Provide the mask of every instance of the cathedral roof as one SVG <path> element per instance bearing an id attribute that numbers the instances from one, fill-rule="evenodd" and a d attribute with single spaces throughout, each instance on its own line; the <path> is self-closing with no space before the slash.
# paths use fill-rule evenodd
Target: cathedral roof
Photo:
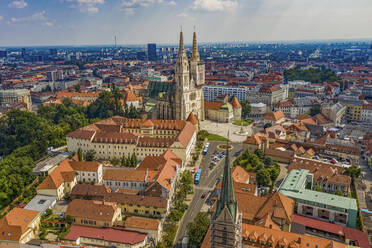
<path id="1" fill-rule="evenodd" d="M 191 122 L 193 125 L 199 124 L 198 123 L 198 121 L 193 113 L 194 112 L 190 112 L 189 117 L 188 115 L 187 121 Z"/>
<path id="2" fill-rule="evenodd" d="M 234 109 L 235 108 L 242 108 L 242 107 L 237 98 L 234 96 L 231 101 L 231 103 Z"/>

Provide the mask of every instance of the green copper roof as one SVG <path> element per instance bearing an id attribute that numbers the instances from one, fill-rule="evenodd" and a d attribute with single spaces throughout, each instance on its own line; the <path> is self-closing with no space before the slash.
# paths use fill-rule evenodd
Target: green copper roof
<path id="1" fill-rule="evenodd" d="M 234 190 L 233 185 L 232 172 L 230 164 L 229 151 L 229 149 L 226 150 L 226 155 L 224 169 L 223 179 L 220 198 L 217 202 L 216 213 L 215 211 L 214 219 L 217 219 L 220 214 L 224 208 L 225 207 L 226 207 L 232 218 L 234 220 L 236 219 L 237 209 L 237 203 L 235 200 Z"/>
<path id="2" fill-rule="evenodd" d="M 150 98 L 155 98 L 159 96 L 159 92 L 160 93 L 164 92 L 169 94 L 170 93 L 172 92 L 175 84 L 174 83 L 164 82 L 150 82 L 147 88 L 148 93 Z"/>

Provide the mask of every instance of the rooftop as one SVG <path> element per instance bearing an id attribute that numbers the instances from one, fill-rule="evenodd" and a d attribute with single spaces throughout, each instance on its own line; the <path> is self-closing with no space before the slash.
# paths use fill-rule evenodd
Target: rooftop
<path id="1" fill-rule="evenodd" d="M 98 228 L 82 226 L 78 226 L 72 225 L 70 231 L 65 237 L 66 240 L 76 240 L 80 237 L 83 237 L 107 241 L 119 243 L 134 245 L 145 241 L 147 237 L 147 234 L 133 231 L 121 230 L 110 228 Z"/>
<path id="2" fill-rule="evenodd" d="M 337 195 L 321 192 L 305 189 L 305 179 L 308 174 L 308 170 L 293 170 L 287 175 L 277 191 L 289 197 L 307 202 L 317 203 L 333 207 L 345 209 L 352 209 L 356 211 L 357 207 L 356 200 L 351 198 L 339 196 Z"/>

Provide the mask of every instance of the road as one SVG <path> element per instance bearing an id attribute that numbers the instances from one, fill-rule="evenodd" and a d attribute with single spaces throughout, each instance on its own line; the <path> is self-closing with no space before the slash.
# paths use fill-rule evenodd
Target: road
<path id="1" fill-rule="evenodd" d="M 223 150 L 218 149 L 217 146 L 226 142 L 215 142 L 211 141 L 209 149 L 207 155 L 203 156 L 200 166 L 202 170 L 201 178 L 199 185 L 194 185 L 194 195 L 192 200 L 180 224 L 176 239 L 176 243 L 175 247 L 180 247 L 182 239 L 186 234 L 186 227 L 188 223 L 193 221 L 197 214 L 200 212 L 207 197 L 203 199 L 201 197 L 203 193 L 208 194 L 209 191 L 213 190 L 218 178 L 223 174 L 223 167 L 225 159 L 220 160 L 218 164 L 211 170 L 209 168 L 211 161 L 212 155 L 214 151 L 221 153 Z M 232 161 L 235 159 L 234 154 L 238 151 L 242 150 L 242 146 L 241 143 L 232 143 L 233 148 L 230 151 L 230 160 Z"/>

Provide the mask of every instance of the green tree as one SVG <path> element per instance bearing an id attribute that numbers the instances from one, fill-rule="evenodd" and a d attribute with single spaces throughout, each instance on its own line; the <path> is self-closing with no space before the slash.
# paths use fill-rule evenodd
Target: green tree
<path id="1" fill-rule="evenodd" d="M 352 177 L 353 182 L 354 180 L 354 179 L 359 177 L 361 174 L 361 168 L 355 167 L 357 166 L 352 165 L 352 166 L 345 169 L 344 174 L 349 176 Z"/>
<path id="2" fill-rule="evenodd" d="M 341 190 L 337 190 L 335 194 L 339 196 L 344 196 L 343 192 Z"/>
<path id="3" fill-rule="evenodd" d="M 275 165 L 271 165 L 271 167 L 269 169 L 270 177 L 272 185 L 274 185 L 274 184 L 278 177 L 280 173 L 280 166 L 277 164 L 273 164 Z"/>
<path id="4" fill-rule="evenodd" d="M 70 225 L 72 225 L 73 221 L 73 219 L 70 215 L 66 215 L 65 220 L 66 223 Z"/>
<path id="5" fill-rule="evenodd" d="M 248 118 L 248 115 L 251 111 L 251 106 L 249 101 L 247 100 L 243 100 L 245 101 L 240 102 L 242 107 L 242 118 L 244 119 Z"/>
<path id="6" fill-rule="evenodd" d="M 267 123 L 264 125 L 264 129 L 271 127 L 273 125 L 271 123 Z"/>
<path id="7" fill-rule="evenodd" d="M 81 87 L 80 84 L 78 84 L 74 86 L 74 88 L 76 92 L 80 92 L 81 91 Z"/>
<path id="8" fill-rule="evenodd" d="M 189 238 L 191 244 L 200 247 L 209 228 L 210 224 L 210 220 L 209 215 L 211 215 L 207 212 L 200 212 L 196 217 L 193 222 L 188 223 L 187 228 L 187 235 Z"/>
<path id="9" fill-rule="evenodd" d="M 260 186 L 267 186 L 269 185 L 271 180 L 270 173 L 268 169 L 262 169 L 257 172 L 257 181 Z"/>
<path id="10" fill-rule="evenodd" d="M 321 185 L 317 185 L 315 189 L 315 191 L 322 192 L 322 190 L 320 186 Z"/>
<path id="11" fill-rule="evenodd" d="M 78 161 L 83 161 L 83 156 L 81 148 L 78 148 L 77 153 L 78 157 Z"/>
<path id="12" fill-rule="evenodd" d="M 95 156 L 96 154 L 95 150 L 90 150 L 86 152 L 85 156 L 85 160 L 88 161 L 93 161 L 95 160 Z"/>
<path id="13" fill-rule="evenodd" d="M 264 158 L 264 154 L 262 150 L 260 149 L 256 149 L 254 152 L 254 153 L 259 159 L 263 159 Z"/>
<path id="14" fill-rule="evenodd" d="M 132 153 L 131 157 L 130 158 L 130 166 L 132 167 L 136 167 L 138 162 L 137 160 L 136 153 Z"/>
<path id="15" fill-rule="evenodd" d="M 313 116 L 314 116 L 320 113 L 321 111 L 321 109 L 319 105 L 315 105 L 311 107 L 310 111 L 310 115 Z"/>

